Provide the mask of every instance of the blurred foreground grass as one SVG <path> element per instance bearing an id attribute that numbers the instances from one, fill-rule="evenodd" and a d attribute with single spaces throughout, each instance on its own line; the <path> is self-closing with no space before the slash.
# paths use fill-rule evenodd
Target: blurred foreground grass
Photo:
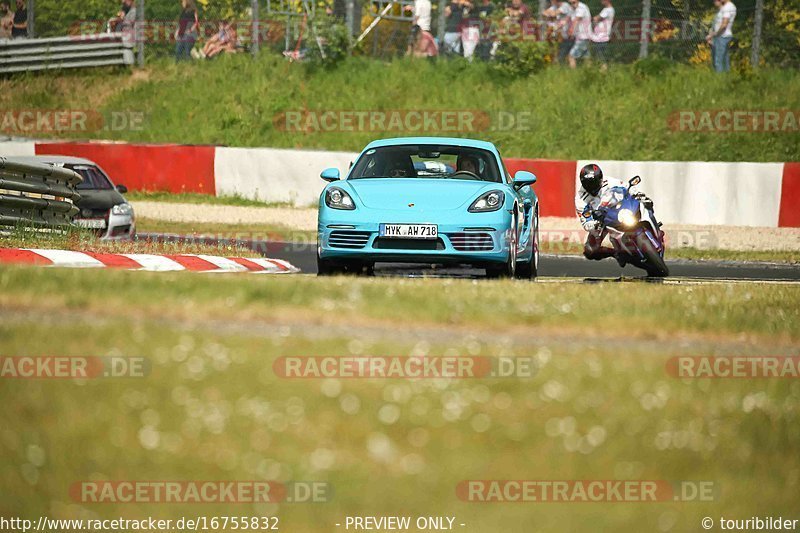
<path id="1" fill-rule="evenodd" d="M 531 284 L 493 281 L 236 276 L 0 267 L 0 355 L 111 355 L 147 357 L 153 372 L 143 379 L 101 379 L 85 381 L 4 380 L 0 389 L 0 454 L 3 458 L 1 516 L 117 517 L 278 514 L 283 531 L 335 531 L 346 515 L 455 515 L 465 531 L 602 530 L 696 531 L 702 517 L 786 516 L 795 510 L 800 481 L 800 382 L 796 380 L 677 380 L 664 373 L 666 358 L 677 355 L 797 355 L 800 344 L 800 287 L 784 285 Z M 456 380 L 284 380 L 274 376 L 271 363 L 281 355 L 352 355 L 534 355 L 540 368 L 532 379 Z M 333 484 L 333 499 L 330 503 L 265 505 L 80 504 L 69 499 L 68 486 L 85 479 L 142 480 L 321 480 Z M 719 492 L 715 502 L 608 504 L 469 504 L 456 499 L 455 484 L 464 479 L 648 479 L 713 481 Z"/>

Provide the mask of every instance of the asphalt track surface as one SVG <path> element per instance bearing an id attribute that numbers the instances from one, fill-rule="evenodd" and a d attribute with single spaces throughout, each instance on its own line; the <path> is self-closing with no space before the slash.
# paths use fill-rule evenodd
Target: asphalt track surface
<path id="1" fill-rule="evenodd" d="M 670 271 L 669 280 L 680 281 L 702 280 L 733 281 L 800 281 L 800 266 L 775 263 L 751 262 L 667 260 Z M 614 259 L 591 261 L 579 256 L 541 255 L 539 265 L 539 280 L 563 281 L 570 280 L 590 282 L 632 280 L 646 277 L 643 270 L 630 266 L 621 269 Z M 208 245 L 233 244 L 249 248 L 264 256 L 288 261 L 307 274 L 316 274 L 316 245 L 312 243 L 303 243 L 249 240 L 228 240 L 210 237 L 147 233 L 139 233 L 137 239 L 173 242 L 189 242 Z M 485 271 L 472 268 L 438 267 L 386 263 L 376 265 L 375 276 L 419 277 L 424 276 L 481 278 Z"/>

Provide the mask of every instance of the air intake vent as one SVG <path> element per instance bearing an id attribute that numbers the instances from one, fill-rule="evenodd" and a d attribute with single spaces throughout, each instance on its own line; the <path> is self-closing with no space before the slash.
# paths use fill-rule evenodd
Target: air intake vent
<path id="1" fill-rule="evenodd" d="M 467 232 L 463 233 L 458 233 L 446 234 L 455 250 L 468 252 L 477 251 L 492 251 L 494 244 L 491 235 L 487 233 L 473 232 Z"/>
<path id="2" fill-rule="evenodd" d="M 370 237 L 370 232 L 366 231 L 338 230 L 331 232 L 328 241 L 329 247 L 346 248 L 350 248 L 355 249 L 360 248 L 364 248 Z"/>

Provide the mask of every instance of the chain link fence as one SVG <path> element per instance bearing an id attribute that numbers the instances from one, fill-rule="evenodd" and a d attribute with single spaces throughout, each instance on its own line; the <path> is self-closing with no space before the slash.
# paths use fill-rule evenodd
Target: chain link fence
<path id="1" fill-rule="evenodd" d="M 404 55 L 410 42 L 414 0 L 187 0 L 123 0 L 122 8 L 112 0 L 88 0 L 79 8 L 34 0 L 28 0 L 29 33 L 44 36 L 87 34 L 111 29 L 111 20 L 131 8 L 136 9 L 136 38 L 140 63 L 157 57 L 208 58 L 224 53 L 282 53 L 291 59 L 302 59 L 309 51 L 325 55 L 331 26 L 339 24 L 347 34 L 355 54 L 387 59 Z M 653 56 L 690 64 L 711 64 L 711 48 L 706 41 L 717 11 L 711 0 L 619 0 L 614 2 L 615 18 L 606 52 L 610 62 L 628 63 Z M 800 68 L 800 7 L 795 0 L 743 0 L 737 3 L 732 54 L 734 63 L 787 68 Z M 488 49 L 495 50 L 494 43 L 515 39 L 548 42 L 552 47 L 552 57 L 557 59 L 560 36 L 542 15 L 542 11 L 550 6 L 550 0 L 529 0 L 530 18 L 521 23 L 509 21 L 508 5 L 492 1 L 493 15 L 480 21 L 481 43 L 488 43 Z M 431 33 L 438 38 L 440 50 L 446 22 L 444 14 L 454 9 L 475 10 L 482 0 L 432 0 Z M 600 0 L 586 2 L 594 18 L 601 10 Z M 492 53 L 482 53 L 475 56 L 491 60 Z M 196 23 L 187 11 L 197 13 Z"/>

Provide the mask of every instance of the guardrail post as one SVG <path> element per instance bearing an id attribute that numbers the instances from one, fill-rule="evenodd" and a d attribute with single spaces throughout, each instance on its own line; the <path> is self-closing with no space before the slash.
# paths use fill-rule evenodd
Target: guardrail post
<path id="1" fill-rule="evenodd" d="M 252 21 L 251 36 L 251 52 L 254 58 L 258 54 L 260 43 L 260 35 L 259 12 L 259 0 L 251 0 L 251 17 Z"/>
<path id="2" fill-rule="evenodd" d="M 651 27 L 651 0 L 643 0 L 642 8 L 642 12 L 640 46 L 639 59 L 648 58 L 648 50 Z"/>
<path id="3" fill-rule="evenodd" d="M 35 0 L 27 0 L 27 38 L 32 39 L 35 37 Z"/>
<path id="4" fill-rule="evenodd" d="M 751 55 L 751 65 L 753 69 L 759 69 L 761 40 L 763 22 L 764 0 L 756 0 L 752 46 Z"/>
<path id="5" fill-rule="evenodd" d="M 437 36 L 440 53 L 443 53 L 444 47 L 445 23 L 445 9 L 447 4 L 446 0 L 439 0 L 439 12 L 437 28 Z"/>
<path id="6" fill-rule="evenodd" d="M 137 59 L 137 64 L 139 67 L 143 67 L 145 63 L 144 51 L 145 29 L 145 0 L 136 0 L 136 13 L 137 17 L 136 24 L 136 28 L 134 34 L 136 35 Z"/>

